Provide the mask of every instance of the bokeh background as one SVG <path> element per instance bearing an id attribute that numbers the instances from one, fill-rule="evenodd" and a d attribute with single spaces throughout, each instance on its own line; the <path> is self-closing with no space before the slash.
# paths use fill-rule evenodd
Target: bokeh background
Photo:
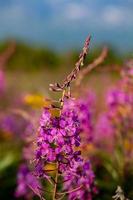
<path id="1" fill-rule="evenodd" d="M 16 176 L 19 165 L 22 159 L 21 155 L 24 144 L 22 135 L 25 129 L 25 117 L 32 112 L 39 117 L 43 103 L 43 98 L 58 97 L 48 90 L 50 83 L 59 82 L 72 70 L 78 58 L 79 53 L 83 46 L 85 40 L 88 35 L 91 35 L 90 49 L 85 64 L 86 66 L 99 56 L 104 46 L 108 46 L 108 54 L 104 62 L 88 75 L 82 83 L 86 90 L 93 90 L 96 94 L 98 98 L 96 107 L 97 113 L 105 109 L 105 95 L 107 90 L 115 85 L 120 79 L 120 72 L 126 60 L 133 58 L 133 1 L 131 0 L 82 0 L 0 0 L 0 87 L 1 93 L 0 97 L 1 101 L 0 106 L 0 193 L 0 200 L 12 199 L 16 199 L 14 195 L 16 184 Z M 119 179 L 111 181 L 112 185 L 108 187 L 101 183 L 102 193 L 101 191 L 102 199 L 109 199 L 116 187 L 119 183 Z M 127 175 L 124 183 L 125 190 L 132 200 L 133 190 L 131 186 L 133 179 L 132 180 L 132 170 Z M 100 175 L 98 171 L 98 177 L 102 178 L 102 174 L 106 173 L 102 167 Z M 108 183 L 111 175 L 107 175 L 106 180 Z"/>

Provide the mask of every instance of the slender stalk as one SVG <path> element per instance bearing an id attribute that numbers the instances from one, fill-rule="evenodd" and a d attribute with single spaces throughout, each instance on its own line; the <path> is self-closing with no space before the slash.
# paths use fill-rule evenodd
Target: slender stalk
<path id="1" fill-rule="evenodd" d="M 57 163 L 57 169 L 55 177 L 55 182 L 53 194 L 53 200 L 56 200 L 57 187 L 58 181 L 58 161 Z"/>
<path id="2" fill-rule="evenodd" d="M 60 101 L 61 105 L 61 108 L 63 108 L 64 100 L 66 90 L 63 90 L 62 92 L 62 96 Z"/>
<path id="3" fill-rule="evenodd" d="M 58 193 L 56 194 L 60 195 L 69 194 L 76 191 L 81 189 L 83 186 L 83 185 L 80 186 L 72 190 Z"/>
<path id="4" fill-rule="evenodd" d="M 75 83 L 76 86 L 79 86 L 83 78 L 91 71 L 96 67 L 102 63 L 103 61 L 104 63 L 104 61 L 107 56 L 108 51 L 107 47 L 104 47 L 101 53 L 98 58 L 97 58 L 91 63 L 86 67 L 81 70 L 79 75 L 78 75 L 77 79 Z"/>
<path id="5" fill-rule="evenodd" d="M 62 200 L 65 196 L 65 194 L 64 194 L 59 198 L 56 200 Z"/>

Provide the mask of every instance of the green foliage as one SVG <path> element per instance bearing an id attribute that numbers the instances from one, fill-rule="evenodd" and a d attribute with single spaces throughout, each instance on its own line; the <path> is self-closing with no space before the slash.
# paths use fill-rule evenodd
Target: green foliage
<path id="1" fill-rule="evenodd" d="M 14 54 L 11 58 L 10 61 L 7 66 L 8 69 L 16 69 L 37 70 L 44 67 L 53 69 L 60 65 L 60 56 L 51 50 L 46 48 L 42 49 L 43 48 L 34 48 L 24 44 L 20 44 L 18 43 L 16 47 L 15 53 Z"/>

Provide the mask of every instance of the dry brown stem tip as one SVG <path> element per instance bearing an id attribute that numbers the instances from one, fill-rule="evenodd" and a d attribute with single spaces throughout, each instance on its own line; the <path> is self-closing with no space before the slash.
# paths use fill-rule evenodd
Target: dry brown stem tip
<path id="1" fill-rule="evenodd" d="M 88 49 L 90 42 L 91 37 L 89 35 L 86 40 L 82 51 L 79 56 L 79 60 L 78 61 L 75 65 L 75 67 L 72 71 L 64 80 L 62 84 L 57 83 L 53 84 L 50 84 L 50 90 L 54 91 L 56 92 L 61 91 L 69 87 L 71 83 L 74 79 L 76 79 L 77 76 L 79 72 L 81 67 L 84 65 L 84 61 L 86 56 L 88 52 Z"/>

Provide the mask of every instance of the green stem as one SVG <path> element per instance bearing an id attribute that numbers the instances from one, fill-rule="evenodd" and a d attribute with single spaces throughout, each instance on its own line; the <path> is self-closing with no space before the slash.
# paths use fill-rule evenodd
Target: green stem
<path id="1" fill-rule="evenodd" d="M 58 177 L 58 161 L 57 163 L 57 169 L 55 177 L 55 182 L 53 194 L 53 200 L 56 200 L 57 187 Z"/>

